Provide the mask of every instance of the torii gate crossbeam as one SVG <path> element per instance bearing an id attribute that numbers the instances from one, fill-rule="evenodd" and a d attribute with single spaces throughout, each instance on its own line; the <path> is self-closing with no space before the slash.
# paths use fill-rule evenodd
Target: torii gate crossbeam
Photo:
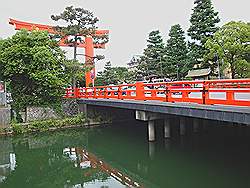
<path id="1" fill-rule="evenodd" d="M 93 66 L 93 69 L 85 74 L 86 83 L 86 87 L 87 87 L 93 82 L 91 81 L 95 79 L 95 74 L 94 55 L 94 48 L 99 48 L 103 49 L 105 48 L 105 44 L 95 44 L 93 43 L 93 39 L 90 35 L 89 37 L 85 37 L 85 43 L 79 43 L 78 46 L 79 47 L 85 48 L 85 62 L 86 66 Z M 57 32 L 55 31 L 53 26 L 38 24 L 26 22 L 21 21 L 13 19 L 9 19 L 9 24 L 13 25 L 15 28 L 15 30 L 26 29 L 29 31 L 36 30 L 47 31 L 52 34 L 56 34 Z M 109 30 L 96 30 L 95 33 L 96 36 L 100 36 L 109 34 Z M 65 40 L 68 38 L 66 37 L 59 41 L 59 46 L 64 46 L 62 47 L 69 46 L 69 45 L 65 43 Z M 92 77 L 94 74 L 94 78 Z"/>

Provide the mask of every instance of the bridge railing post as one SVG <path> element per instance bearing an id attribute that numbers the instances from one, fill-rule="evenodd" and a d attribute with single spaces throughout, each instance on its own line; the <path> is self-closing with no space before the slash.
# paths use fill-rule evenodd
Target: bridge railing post
<path id="1" fill-rule="evenodd" d="M 104 97 L 105 99 L 109 97 L 106 96 L 108 96 L 107 87 L 105 87 L 104 90 Z"/>
<path id="2" fill-rule="evenodd" d="M 144 87 L 144 86 L 143 82 L 136 82 L 135 86 L 136 84 L 136 100 L 145 100 Z"/>
<path id="3" fill-rule="evenodd" d="M 74 89 L 74 98 L 79 98 L 79 89 L 76 87 L 74 87 L 73 91 Z"/>
<path id="4" fill-rule="evenodd" d="M 209 89 L 209 82 L 208 84 L 205 80 L 202 84 L 203 84 L 202 89 L 202 104 L 206 104 L 209 99 L 209 91 L 208 93 Z"/>
<path id="5" fill-rule="evenodd" d="M 229 90 L 227 91 L 226 92 L 226 100 L 228 104 L 233 104 L 235 99 L 234 95 L 234 91 Z"/>
<path id="6" fill-rule="evenodd" d="M 166 83 L 165 88 L 166 89 L 165 92 L 166 99 L 164 100 L 167 102 L 169 102 L 169 94 L 171 94 L 169 88 L 170 84 L 168 83 Z"/>
<path id="7" fill-rule="evenodd" d="M 97 98 L 97 90 L 94 86 L 93 88 L 93 97 L 96 98 Z"/>
<path id="8" fill-rule="evenodd" d="M 88 98 L 88 87 L 86 87 L 85 90 L 85 98 Z"/>
<path id="9" fill-rule="evenodd" d="M 118 87 L 118 92 L 117 90 L 118 94 L 118 99 L 123 99 L 122 94 L 122 88 L 120 84 Z"/>
<path id="10" fill-rule="evenodd" d="M 188 100 L 188 95 L 189 91 L 182 90 L 181 92 L 182 96 L 182 100 L 183 102 L 187 102 Z"/>

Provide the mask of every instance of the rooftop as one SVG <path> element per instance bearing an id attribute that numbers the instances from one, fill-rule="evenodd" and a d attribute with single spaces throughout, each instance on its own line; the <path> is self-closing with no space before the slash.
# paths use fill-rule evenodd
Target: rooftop
<path id="1" fill-rule="evenodd" d="M 195 77 L 206 76 L 210 74 L 211 73 L 211 69 L 209 68 L 205 69 L 190 70 L 188 71 L 188 75 L 185 77 Z"/>

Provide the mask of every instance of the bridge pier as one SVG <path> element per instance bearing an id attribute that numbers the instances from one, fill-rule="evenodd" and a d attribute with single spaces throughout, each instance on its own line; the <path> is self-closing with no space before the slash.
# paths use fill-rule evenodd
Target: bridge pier
<path id="1" fill-rule="evenodd" d="M 165 116 L 161 114 L 157 113 L 146 112 L 144 111 L 138 111 L 137 109 L 136 114 L 136 118 L 137 120 L 146 121 L 148 122 L 148 140 L 151 141 L 155 141 L 156 138 L 155 133 L 155 120 L 163 119 L 164 121 L 164 138 L 170 138 L 171 135 L 170 130 L 171 132 L 170 125 L 170 117 L 169 115 Z"/>
<path id="2" fill-rule="evenodd" d="M 136 118 L 137 120 L 146 121 L 148 122 L 148 141 L 155 141 L 156 136 L 155 135 L 155 120 L 162 119 L 164 118 L 159 114 L 155 113 L 148 112 L 142 111 L 140 111 L 136 110 Z"/>
<path id="3" fill-rule="evenodd" d="M 153 120 L 149 120 L 148 123 L 148 137 L 149 141 L 155 141 L 155 121 Z"/>

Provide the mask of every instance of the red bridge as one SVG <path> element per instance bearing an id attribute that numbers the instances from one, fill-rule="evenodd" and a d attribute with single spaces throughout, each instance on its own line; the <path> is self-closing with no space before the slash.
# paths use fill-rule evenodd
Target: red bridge
<path id="1" fill-rule="evenodd" d="M 250 79 L 227 79 L 223 80 L 194 81 L 178 81 L 174 82 L 154 83 L 148 83 L 138 82 L 134 84 L 125 84 L 113 86 L 84 87 L 78 88 L 67 88 L 64 98 L 83 98 L 106 99 L 118 99 L 123 100 L 127 99 L 138 100 L 155 100 L 165 102 L 177 102 L 194 103 L 210 105 L 217 104 L 225 105 L 246 106 L 250 106 Z"/>

